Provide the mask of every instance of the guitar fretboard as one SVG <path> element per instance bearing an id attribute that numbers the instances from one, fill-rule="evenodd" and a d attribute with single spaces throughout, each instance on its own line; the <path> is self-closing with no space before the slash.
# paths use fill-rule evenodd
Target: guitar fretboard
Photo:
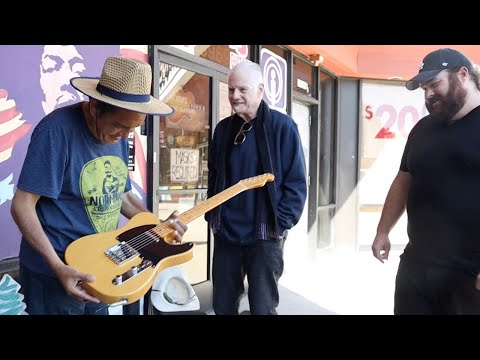
<path id="1" fill-rule="evenodd" d="M 231 198 L 248 189 L 249 188 L 240 183 L 238 183 L 209 198 L 203 201 L 197 205 L 181 214 L 177 217 L 185 223 L 189 223 L 190 222 Z M 163 238 L 169 234 L 174 231 L 167 223 L 162 223 L 152 230 Z"/>

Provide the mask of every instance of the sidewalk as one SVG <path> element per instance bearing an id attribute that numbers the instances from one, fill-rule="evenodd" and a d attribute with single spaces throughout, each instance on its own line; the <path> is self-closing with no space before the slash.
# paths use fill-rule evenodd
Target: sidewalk
<path id="1" fill-rule="evenodd" d="M 284 273 L 280 279 L 280 303 L 277 309 L 279 315 L 393 315 L 393 299 L 395 278 L 399 260 L 399 256 L 403 251 L 391 251 L 389 260 L 383 264 L 373 257 L 371 251 L 330 250 L 319 250 L 314 261 L 309 262 L 292 260 L 286 255 Z M 247 311 L 249 307 L 247 297 L 243 297 L 240 304 L 240 312 Z M 122 306 L 111 309 L 111 314 L 120 315 Z"/>
<path id="2" fill-rule="evenodd" d="M 280 308 L 283 304 L 286 310 L 291 309 L 290 304 L 295 297 L 291 296 L 290 292 L 302 297 L 328 313 L 333 313 L 341 315 L 393 315 L 393 301 L 395 278 L 399 260 L 399 256 L 403 251 L 391 251 L 388 261 L 383 264 L 373 257 L 371 251 L 322 250 L 317 253 L 316 259 L 308 263 L 303 263 L 286 260 L 284 273 L 280 280 L 280 284 L 289 290 L 280 301 Z M 313 308 L 301 299 L 302 313 L 309 314 L 317 314 L 318 308 Z"/>
<path id="3" fill-rule="evenodd" d="M 280 285 L 279 288 L 280 298 L 280 302 L 277 311 L 279 315 L 334 315 L 334 313 L 324 308 L 304 297 L 292 291 L 285 287 Z M 239 312 L 241 313 L 248 310 L 249 308 L 247 296 L 244 296 L 240 303 L 240 307 Z"/>

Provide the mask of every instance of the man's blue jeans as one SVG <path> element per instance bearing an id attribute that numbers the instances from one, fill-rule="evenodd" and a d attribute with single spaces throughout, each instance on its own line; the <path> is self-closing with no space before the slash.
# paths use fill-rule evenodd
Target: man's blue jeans
<path id="1" fill-rule="evenodd" d="M 27 304 L 26 312 L 31 315 L 108 315 L 108 306 L 105 304 L 100 304 L 88 302 L 84 302 L 76 299 L 67 294 L 59 281 L 55 278 L 40 274 L 32 271 L 20 263 L 20 290 L 25 296 L 24 302 Z"/>
<path id="2" fill-rule="evenodd" d="M 213 308 L 216 315 L 238 315 L 239 305 L 242 296 L 245 290 L 244 285 L 245 275 L 248 280 L 248 296 L 251 315 L 277 315 L 276 309 L 279 303 L 278 281 L 284 270 L 283 251 L 284 239 L 272 240 L 259 240 L 251 245 L 239 246 L 229 243 L 215 236 L 215 242 L 212 273 L 213 279 Z"/>

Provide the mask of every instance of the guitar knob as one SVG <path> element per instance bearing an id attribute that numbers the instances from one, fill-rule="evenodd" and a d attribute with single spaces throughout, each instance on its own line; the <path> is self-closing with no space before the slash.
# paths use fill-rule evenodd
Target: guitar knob
<path id="1" fill-rule="evenodd" d="M 114 277 L 113 284 L 115 285 L 120 285 L 122 282 L 122 275 L 118 275 Z"/>
<path id="2" fill-rule="evenodd" d="M 131 271 L 132 276 L 135 275 L 139 274 L 138 273 L 138 266 L 132 266 Z"/>

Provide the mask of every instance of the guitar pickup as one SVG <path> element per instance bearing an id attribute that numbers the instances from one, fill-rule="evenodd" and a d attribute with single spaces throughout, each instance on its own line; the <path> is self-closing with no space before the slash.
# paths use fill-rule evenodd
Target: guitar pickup
<path id="1" fill-rule="evenodd" d="M 111 282 L 115 285 L 119 285 L 132 278 L 140 273 L 146 269 L 153 266 L 153 262 L 149 260 L 143 260 L 141 264 L 137 266 L 134 266 L 129 270 L 122 274 L 117 275 Z"/>
<path id="2" fill-rule="evenodd" d="M 118 244 L 105 251 L 105 253 L 111 260 L 115 262 L 115 264 L 119 265 L 139 255 L 138 251 L 137 251 L 129 245 L 124 242 Z"/>

